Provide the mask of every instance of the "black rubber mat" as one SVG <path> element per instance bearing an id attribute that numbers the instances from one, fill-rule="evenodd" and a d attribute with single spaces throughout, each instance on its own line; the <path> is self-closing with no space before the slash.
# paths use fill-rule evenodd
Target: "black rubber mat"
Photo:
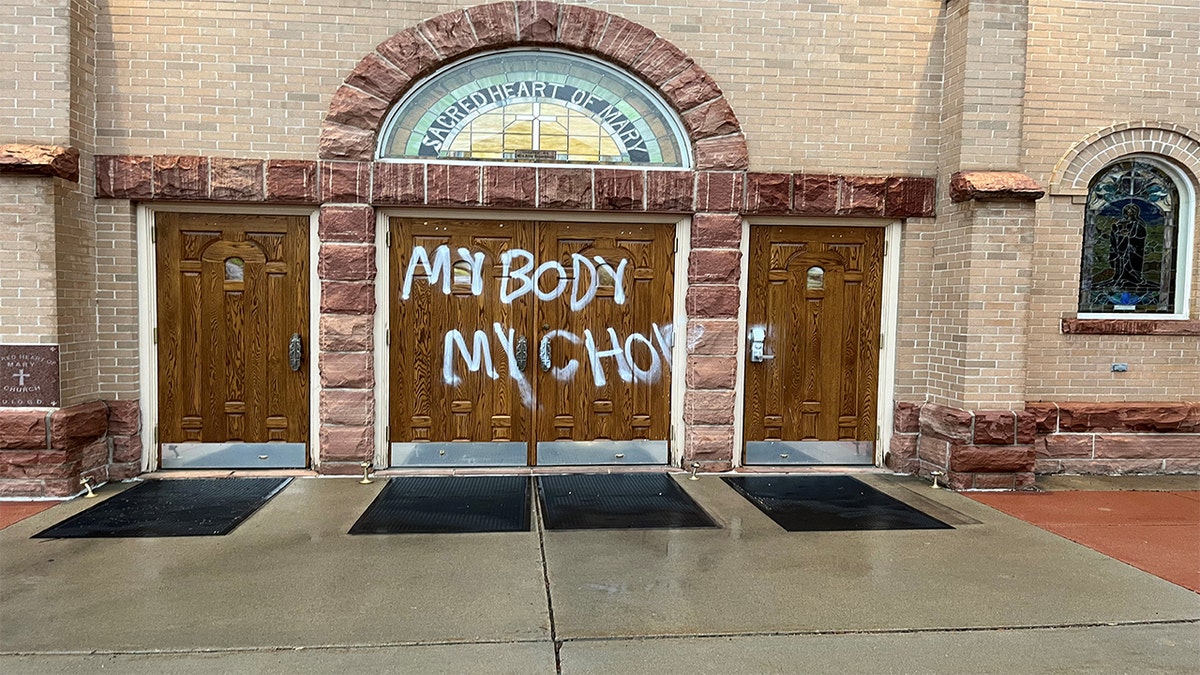
<path id="1" fill-rule="evenodd" d="M 849 476 L 747 476 L 723 478 L 726 482 L 787 531 L 834 531 L 924 529 L 954 529 L 948 525 Z"/>
<path id="2" fill-rule="evenodd" d="M 530 478 L 525 476 L 489 476 L 415 477 L 392 478 L 349 531 L 351 535 L 372 534 L 502 532 L 530 531 Z"/>
<path id="3" fill-rule="evenodd" d="M 219 478 L 212 479 L 150 480 L 124 491 L 33 536 L 33 538 L 91 538 L 216 536 L 228 534 L 272 498 L 290 482 L 291 478 Z"/>
<path id="4" fill-rule="evenodd" d="M 537 478 L 545 528 L 553 530 L 594 529 L 711 528 L 717 526 L 710 516 L 701 509 L 672 478 L 664 474 L 603 474 L 599 475 L 575 475 L 545 476 Z"/>

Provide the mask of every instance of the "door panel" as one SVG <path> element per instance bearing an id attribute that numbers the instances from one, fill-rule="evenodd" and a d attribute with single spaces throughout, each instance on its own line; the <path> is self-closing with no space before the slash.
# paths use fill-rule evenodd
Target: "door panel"
<path id="1" fill-rule="evenodd" d="M 391 222 L 391 366 L 390 371 L 392 465 L 422 466 L 468 464 L 525 465 L 530 451 L 529 413 L 533 398 L 527 357 L 523 372 L 517 352 L 530 349 L 530 295 L 515 297 L 516 279 L 505 271 L 517 268 L 531 247 L 532 227 L 527 223 L 503 221 L 461 221 L 393 218 Z"/>
<path id="2" fill-rule="evenodd" d="M 289 364 L 289 348 L 295 335 L 302 345 L 308 344 L 307 217 L 297 217 L 159 213 L 155 216 L 158 296 L 159 426 L 161 465 L 166 468 L 306 467 L 308 431 L 308 372 L 302 361 L 297 372 Z"/>
<path id="3" fill-rule="evenodd" d="M 398 219 L 391 220 L 391 466 L 570 464 L 595 463 L 666 463 L 669 432 L 673 231 L 672 226 Z"/>
<path id="4" fill-rule="evenodd" d="M 539 227 L 539 260 L 558 262 L 568 281 L 565 292 L 553 301 L 539 302 L 536 306 L 540 356 L 548 358 L 537 370 L 538 417 L 539 463 L 571 464 L 594 463 L 645 463 L 661 455 L 656 463 L 665 463 L 670 426 L 670 384 L 674 231 L 671 225 L 541 223 Z M 563 441 L 592 442 L 574 452 Z M 556 284 L 552 277 L 541 283 L 548 293 Z M 649 452 L 638 452 L 640 444 Z"/>
<path id="5" fill-rule="evenodd" d="M 757 227 L 752 229 L 747 321 L 750 345 L 746 367 L 746 463 L 789 464 L 871 464 L 874 460 L 882 265 L 882 228 Z M 756 329 L 762 333 L 762 358 L 758 361 L 754 341 Z"/>

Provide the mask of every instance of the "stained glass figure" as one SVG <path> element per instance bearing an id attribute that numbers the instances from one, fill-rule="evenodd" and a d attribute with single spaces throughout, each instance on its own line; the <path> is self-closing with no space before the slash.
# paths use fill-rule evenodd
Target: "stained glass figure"
<path id="1" fill-rule="evenodd" d="M 1109 166 L 1093 180 L 1089 189 L 1084 232 L 1079 309 L 1080 313 L 1170 313 L 1174 311 L 1175 271 L 1179 214 L 1179 189 L 1167 171 L 1148 161 L 1131 158 Z"/>
<path id="2" fill-rule="evenodd" d="M 679 119 L 654 91 L 640 81 L 604 63 L 583 56 L 548 50 L 508 50 L 471 58 L 451 66 L 416 86 L 387 116 L 379 149 L 380 159 L 462 160 L 679 167 L 690 167 L 689 147 Z"/>

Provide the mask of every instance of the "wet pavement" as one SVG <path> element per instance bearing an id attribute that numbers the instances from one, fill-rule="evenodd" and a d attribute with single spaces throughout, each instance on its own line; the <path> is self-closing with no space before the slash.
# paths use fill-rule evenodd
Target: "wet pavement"
<path id="1" fill-rule="evenodd" d="M 104 668 L 122 672 L 648 672 L 1200 672 L 1200 595 L 976 501 L 905 477 L 868 473 L 859 479 L 952 525 L 956 529 L 787 533 L 717 477 L 676 481 L 720 524 L 720 529 L 545 531 L 538 516 L 532 532 L 349 536 L 347 532 L 385 483 L 362 486 L 352 479 L 299 478 L 227 537 L 35 540 L 29 536 L 95 503 L 78 499 L 26 518 L 0 532 L 0 672 L 81 672 Z M 102 498 L 128 486 L 105 486 Z"/>

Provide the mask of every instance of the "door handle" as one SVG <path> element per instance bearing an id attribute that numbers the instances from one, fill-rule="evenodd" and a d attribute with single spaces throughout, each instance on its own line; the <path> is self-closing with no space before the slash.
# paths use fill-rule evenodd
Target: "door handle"
<path id="1" fill-rule="evenodd" d="M 761 326 L 755 326 L 750 328 L 748 336 L 750 344 L 749 347 L 749 361 L 757 363 L 774 358 L 774 355 L 765 355 L 765 341 L 766 337 L 765 328 Z"/>
<path id="2" fill-rule="evenodd" d="M 515 348 L 515 359 L 518 370 L 523 373 L 526 370 L 528 357 L 528 349 L 527 338 L 522 335 L 517 341 Z"/>
<path id="3" fill-rule="evenodd" d="M 546 333 L 541 339 L 539 345 L 539 363 L 543 372 L 548 372 L 552 368 L 550 340 L 551 335 Z"/>
<path id="4" fill-rule="evenodd" d="M 299 333 L 294 333 L 289 341 L 288 352 L 289 366 L 293 372 L 299 371 L 303 363 L 303 344 L 302 339 Z"/>

